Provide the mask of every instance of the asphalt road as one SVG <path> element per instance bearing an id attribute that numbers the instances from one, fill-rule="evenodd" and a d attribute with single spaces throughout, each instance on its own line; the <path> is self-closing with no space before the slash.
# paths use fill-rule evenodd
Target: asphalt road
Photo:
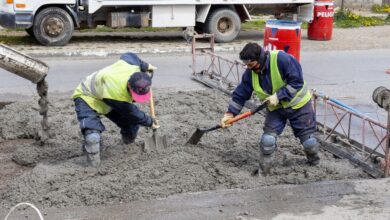
<path id="1" fill-rule="evenodd" d="M 321 52 L 303 52 L 300 57 L 305 78 L 310 88 L 315 88 L 331 96 L 345 101 L 346 103 L 354 105 L 364 105 L 372 102 L 371 98 L 373 90 L 379 86 L 387 86 L 390 79 L 389 75 L 385 74 L 385 70 L 390 67 L 390 49 L 384 49 L 380 50 L 339 51 Z M 91 58 L 86 57 L 54 58 L 42 58 L 50 67 L 50 70 L 47 78 L 50 92 L 71 92 L 84 77 L 93 72 L 116 61 L 119 57 Z M 155 75 L 154 84 L 155 88 L 191 89 L 200 88 L 200 85 L 190 79 L 192 70 L 189 68 L 192 62 L 190 54 L 142 54 L 141 58 L 147 62 L 149 62 L 158 67 L 158 70 Z M 8 98 L 3 94 L 35 95 L 35 85 L 24 79 L 0 69 L 0 101 Z M 237 59 L 237 53 L 222 53 L 221 55 L 230 59 Z M 9 99 L 13 95 L 8 95 Z"/>

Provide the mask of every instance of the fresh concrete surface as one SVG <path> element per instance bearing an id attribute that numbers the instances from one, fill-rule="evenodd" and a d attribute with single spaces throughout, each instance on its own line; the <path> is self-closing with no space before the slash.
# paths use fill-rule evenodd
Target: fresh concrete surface
<path id="1" fill-rule="evenodd" d="M 41 210 L 46 219 L 57 220 L 121 219 L 135 219 L 139 220 L 156 219 L 170 219 L 174 220 L 189 219 L 237 219 L 244 220 L 267 219 L 281 220 L 288 219 L 324 219 L 341 220 L 350 219 L 356 220 L 365 219 L 385 220 L 390 218 L 390 179 L 382 179 L 378 180 L 358 180 L 323 182 L 304 185 L 283 185 L 244 190 L 237 189 L 183 194 L 172 196 L 165 199 L 160 199 L 149 201 L 139 201 L 126 204 L 112 205 L 97 207 L 81 207 L 58 209 L 51 209 Z M 37 219 L 35 214 L 30 210 L 15 212 L 10 219 Z M 2 209 L 1 216 L 5 216 L 6 211 Z"/>

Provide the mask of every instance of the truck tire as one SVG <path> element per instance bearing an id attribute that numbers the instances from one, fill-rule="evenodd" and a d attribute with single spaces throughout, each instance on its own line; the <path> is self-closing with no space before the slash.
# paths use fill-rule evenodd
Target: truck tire
<path id="1" fill-rule="evenodd" d="M 205 32 L 214 34 L 216 42 L 221 43 L 230 42 L 234 40 L 238 36 L 240 32 L 241 22 L 239 17 L 236 12 L 230 9 L 225 8 L 217 9 L 210 14 L 207 19 L 204 27 Z"/>
<path id="2" fill-rule="evenodd" d="M 43 45 L 48 46 L 63 46 L 67 44 L 71 38 L 73 34 L 74 28 L 74 24 L 72 19 L 68 12 L 60 8 L 56 7 L 48 7 L 39 12 L 36 16 L 34 20 L 33 30 L 36 40 Z"/>
<path id="3" fill-rule="evenodd" d="M 34 37 L 34 35 L 33 28 L 31 27 L 27 29 L 25 29 L 25 30 L 28 35 L 32 37 Z"/>

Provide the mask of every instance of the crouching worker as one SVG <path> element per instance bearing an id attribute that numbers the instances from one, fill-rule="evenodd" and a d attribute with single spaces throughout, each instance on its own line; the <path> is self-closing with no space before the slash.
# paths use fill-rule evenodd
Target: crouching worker
<path id="1" fill-rule="evenodd" d="M 266 117 L 262 135 L 259 141 L 260 153 L 260 166 L 259 172 L 266 176 L 269 172 L 273 161 L 272 156 L 277 147 L 277 136 L 281 134 L 285 126 L 288 119 L 295 135 L 300 141 L 303 146 L 307 159 L 308 165 L 317 165 L 320 159 L 318 155 L 319 145 L 314 135 L 316 124 L 315 114 L 312 105 L 311 98 L 312 96 L 304 80 L 301 67 L 297 60 L 292 56 L 282 51 L 274 51 L 268 52 L 264 51 L 262 47 L 255 43 L 248 43 L 240 53 L 240 58 L 247 68 L 243 75 L 242 80 L 233 93 L 228 109 L 221 121 L 221 126 L 226 127 L 230 126 L 227 121 L 240 113 L 246 101 L 251 98 L 253 91 L 262 101 L 269 100 Z"/>
<path id="2" fill-rule="evenodd" d="M 122 139 L 124 144 L 132 144 L 136 138 L 140 126 L 152 127 L 156 130 L 159 126 L 150 117 L 133 104 L 135 102 L 143 103 L 149 101 L 152 76 L 148 72 L 153 72 L 156 68 L 149 64 L 142 61 L 137 55 L 130 53 L 126 53 L 120 57 L 120 60 L 111 65 L 100 70 L 88 76 L 78 85 L 73 94 L 77 116 L 84 139 L 83 151 L 85 152 L 88 164 L 95 167 L 100 165 L 101 133 L 106 129 L 100 119 L 101 114 L 105 116 L 116 124 L 121 130 Z"/>

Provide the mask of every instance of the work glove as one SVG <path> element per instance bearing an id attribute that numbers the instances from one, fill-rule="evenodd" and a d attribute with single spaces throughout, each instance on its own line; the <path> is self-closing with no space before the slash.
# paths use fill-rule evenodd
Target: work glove
<path id="1" fill-rule="evenodd" d="M 146 69 L 150 72 L 155 72 L 153 71 L 157 70 L 157 67 L 154 66 L 150 64 L 148 64 L 148 69 Z"/>
<path id="2" fill-rule="evenodd" d="M 153 119 L 153 124 L 152 122 L 151 128 L 154 130 L 160 128 L 160 126 L 157 119 Z"/>
<path id="3" fill-rule="evenodd" d="M 277 106 L 279 104 L 279 100 L 276 93 L 274 93 L 274 94 L 270 96 L 265 99 L 267 101 L 269 101 L 268 105 L 273 106 Z"/>
<path id="4" fill-rule="evenodd" d="M 234 118 L 233 114 L 231 113 L 227 113 L 229 112 L 225 113 L 222 119 L 221 118 L 221 122 L 220 124 L 222 128 L 230 127 L 231 125 L 232 124 L 227 124 L 226 122 L 231 119 Z"/>

